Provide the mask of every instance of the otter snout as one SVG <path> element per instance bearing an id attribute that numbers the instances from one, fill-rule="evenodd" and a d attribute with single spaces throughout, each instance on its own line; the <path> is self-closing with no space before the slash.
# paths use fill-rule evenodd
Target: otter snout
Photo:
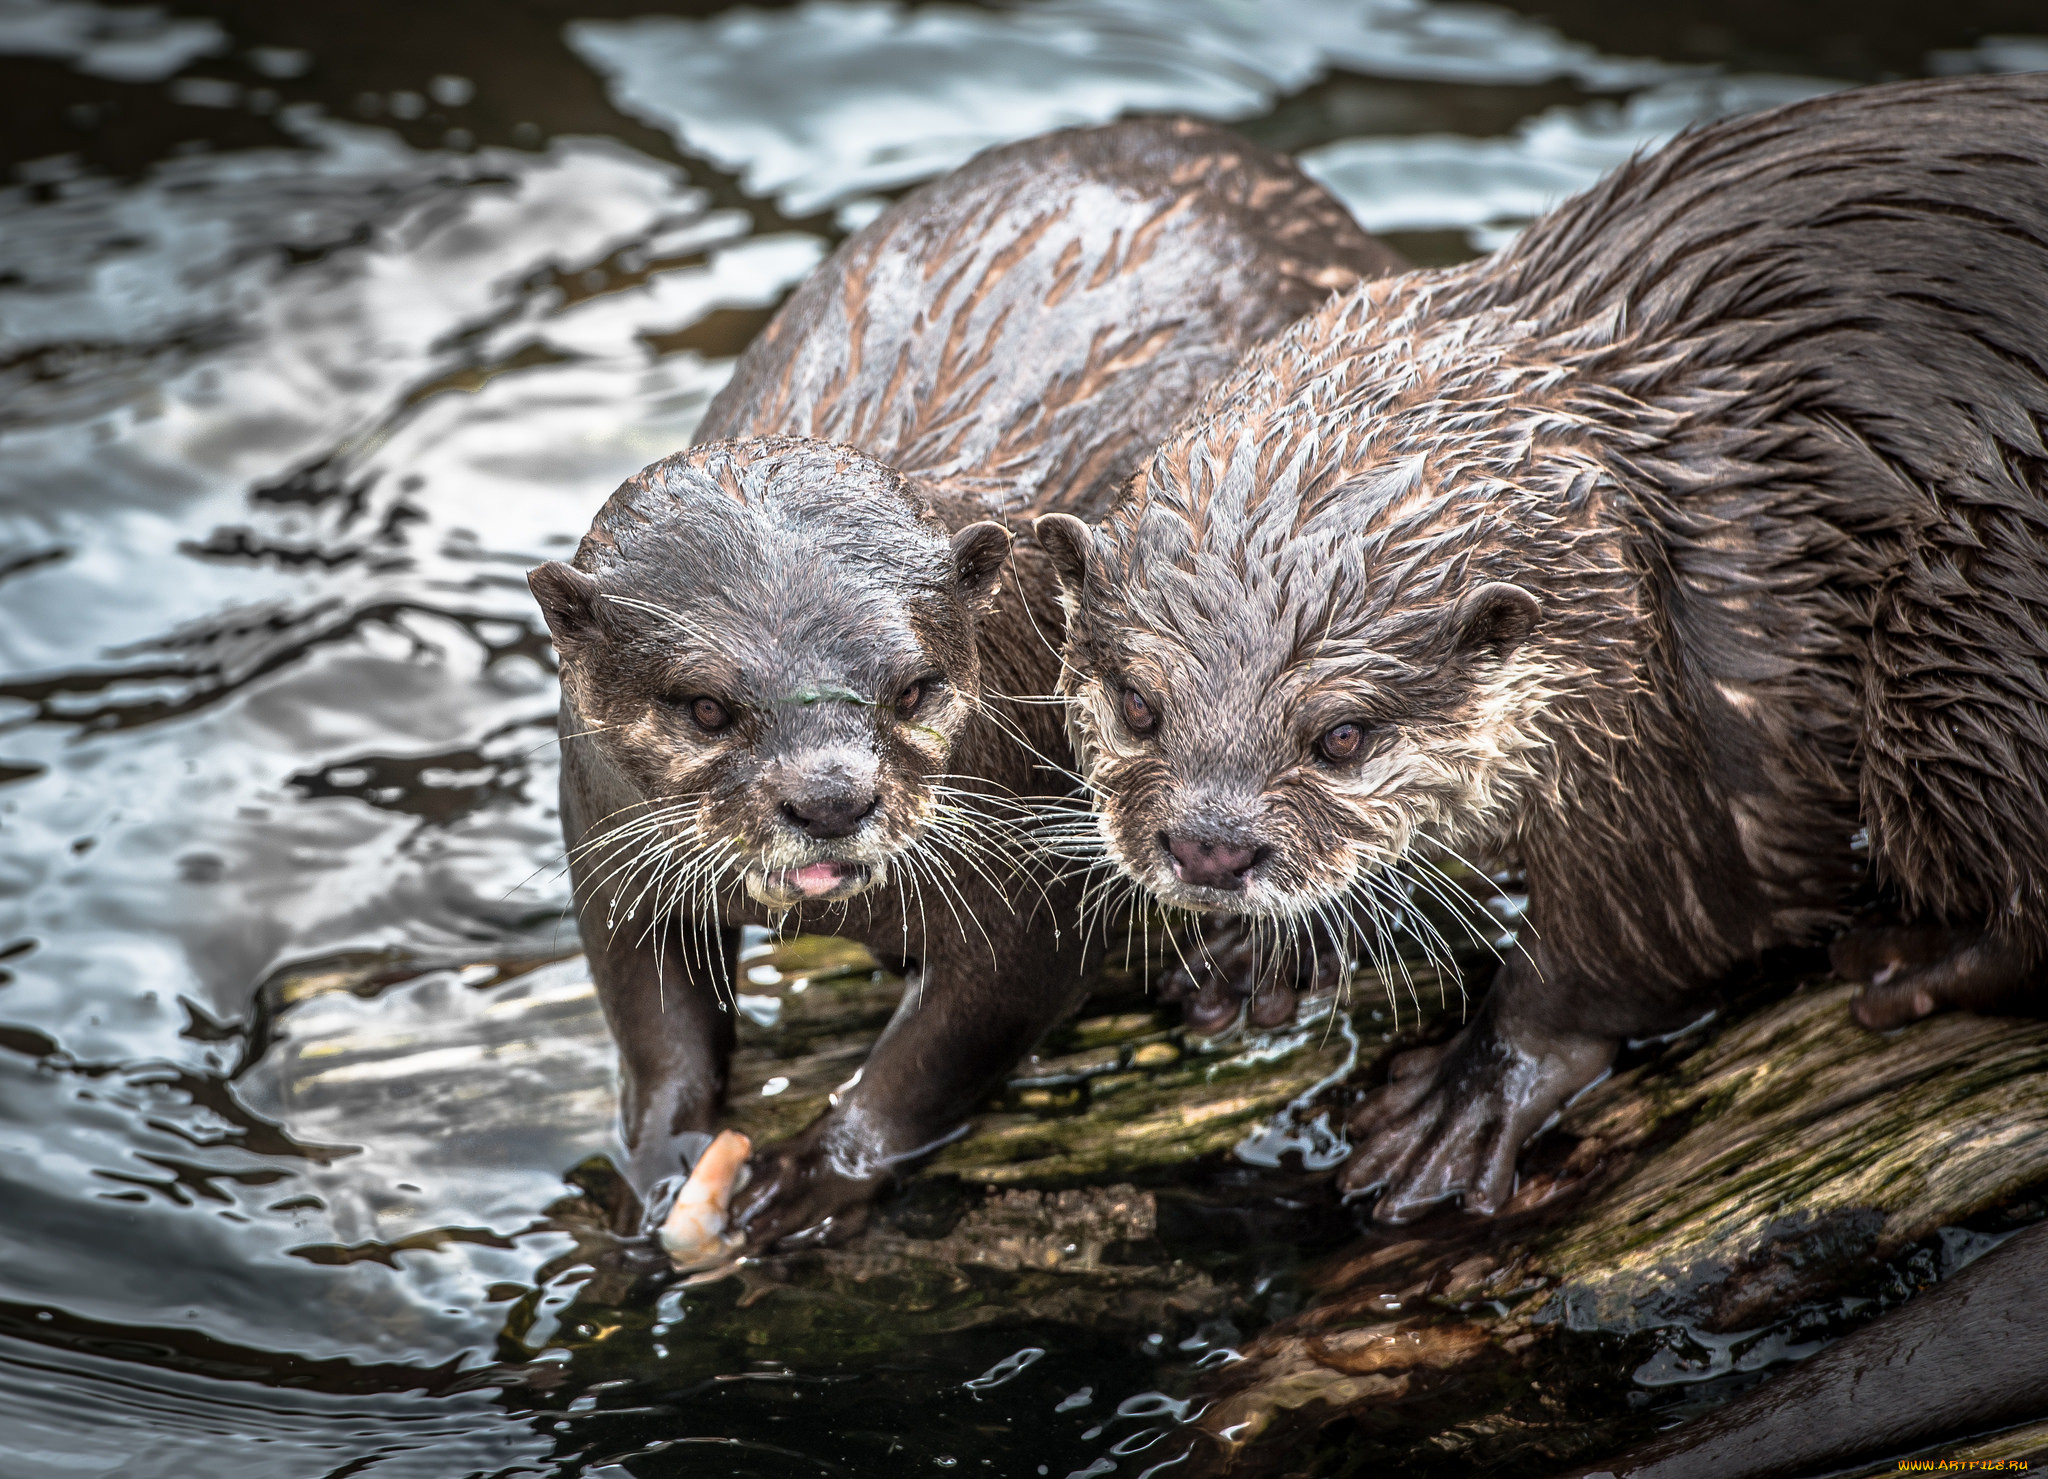
<path id="1" fill-rule="evenodd" d="M 854 833 L 878 805 L 878 797 L 870 787 L 784 799 L 778 808 L 784 820 L 811 838 L 822 840 L 846 837 Z"/>
<path id="2" fill-rule="evenodd" d="M 1175 877 L 1185 884 L 1231 892 L 1243 891 L 1245 885 L 1245 875 L 1270 853 L 1272 849 L 1241 839 L 1161 833 L 1160 839 Z"/>
<path id="3" fill-rule="evenodd" d="M 752 898 L 773 908 L 844 900 L 884 882 L 888 873 L 886 859 L 874 856 L 875 839 L 856 840 L 881 809 L 878 779 L 872 756 L 829 750 L 790 757 L 765 770 L 755 795 L 781 830 L 781 837 L 763 852 L 764 863 L 747 869 L 744 885 Z"/>
<path id="4" fill-rule="evenodd" d="M 778 822 L 812 840 L 844 839 L 858 832 L 880 804 L 874 756 L 834 747 L 795 754 L 765 768 L 759 780 L 761 797 Z"/>

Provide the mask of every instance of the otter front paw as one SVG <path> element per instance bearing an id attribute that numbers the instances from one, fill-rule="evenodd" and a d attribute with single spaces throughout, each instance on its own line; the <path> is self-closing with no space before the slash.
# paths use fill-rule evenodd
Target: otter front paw
<path id="1" fill-rule="evenodd" d="M 1363 1140 L 1339 1174 L 1339 1186 L 1349 1195 L 1382 1188 L 1373 1216 L 1389 1224 L 1411 1221 L 1442 1201 L 1460 1196 L 1467 1211 L 1493 1215 L 1513 1194 L 1517 1153 L 1571 1095 L 1598 1077 L 1611 1064 L 1616 1045 L 1612 1040 L 1560 1035 L 1518 1039 L 1502 1036 L 1483 1017 L 1443 1047 L 1419 1049 L 1394 1059 L 1388 1084 L 1368 1095 L 1350 1119 L 1350 1129 Z"/>
<path id="2" fill-rule="evenodd" d="M 887 1174 L 862 1175 L 852 1172 L 825 1146 L 824 1137 L 807 1133 L 756 1151 L 747 1162 L 746 1189 L 736 1201 L 731 1224 L 749 1252 L 763 1252 L 775 1247 L 826 1246 L 852 1238 L 866 1226 L 873 1199 L 889 1182 Z"/>
<path id="3" fill-rule="evenodd" d="M 1290 1023 L 1303 996 L 1336 986 L 1344 975 L 1345 959 L 1324 940 L 1317 938 L 1313 949 L 1302 946 L 1277 952 L 1269 929 L 1262 932 L 1243 918 L 1229 917 L 1207 924 L 1160 986 L 1161 1000 L 1181 1002 L 1187 1028 L 1204 1036 L 1226 1031 L 1241 1018 L 1253 1029 L 1268 1030 Z"/>
<path id="4" fill-rule="evenodd" d="M 1936 924 L 1901 925 L 1891 924 L 1852 929 L 1831 946 L 1831 964 L 1843 979 L 1862 983 L 1852 1008 L 1859 1023 L 1874 1030 L 1890 1030 L 1944 1009 L 2038 1013 L 2041 1008 L 2040 971 L 2018 947 L 1979 932 Z"/>

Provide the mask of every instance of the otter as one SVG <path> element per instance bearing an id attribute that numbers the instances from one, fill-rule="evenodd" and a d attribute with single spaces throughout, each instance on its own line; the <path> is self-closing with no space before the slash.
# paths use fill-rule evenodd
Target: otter
<path id="1" fill-rule="evenodd" d="M 1490 259 L 1366 283 L 1252 354 L 1159 449 L 1100 528 L 1056 512 L 1037 521 L 1069 611 L 1064 689 L 1106 856 L 1167 904 L 1243 915 L 1275 930 L 1382 923 L 1458 858 L 1527 871 L 1526 926 L 1466 1024 L 1446 1046 L 1407 1053 L 1359 1107 L 1341 1185 L 1396 1223 L 1453 1198 L 1489 1214 L 1511 1194 L 1518 1152 L 1568 1097 L 1608 1069 L 1618 1045 L 1698 1019 L 1727 972 L 1764 949 L 1834 936 L 1864 1024 L 1886 1029 L 1941 1008 L 2032 1005 L 2048 947 L 2048 96 L 2048 76 L 1896 84 L 1841 93 L 1693 130 L 1555 210 Z M 1890 921 L 1851 923 L 1869 880 L 1896 906 Z"/>
<path id="2" fill-rule="evenodd" d="M 1187 122 L 1144 121 L 1062 133 L 991 151 L 901 201 L 848 241 L 791 297 L 742 357 L 689 448 L 631 477 L 603 506 L 571 562 L 543 564 L 529 577 L 561 658 L 562 822 L 588 958 L 621 1056 L 626 1171 L 653 1230 L 717 1125 L 733 1041 L 730 994 L 742 924 L 847 934 L 917 977 L 865 1064 L 802 1133 L 753 1151 L 733 1214 L 748 1247 L 850 1236 L 889 1180 L 955 1135 L 998 1077 L 1079 1000 L 1094 956 L 1075 928 L 1080 881 L 1028 876 L 1034 857 L 1016 817 L 1070 790 L 1061 721 L 1041 703 L 1054 689 L 1061 617 L 1038 551 L 1020 546 L 1016 579 L 1003 580 L 1013 523 L 1053 509 L 1095 518 L 1153 445 L 1244 352 L 1345 288 L 1400 264 L 1291 163 L 1221 131 Z"/>

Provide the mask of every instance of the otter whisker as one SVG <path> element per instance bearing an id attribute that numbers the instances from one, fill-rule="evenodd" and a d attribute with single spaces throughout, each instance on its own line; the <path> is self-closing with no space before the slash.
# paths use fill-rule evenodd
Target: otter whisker
<path id="1" fill-rule="evenodd" d="M 1036 818 L 1047 814 L 1041 798 L 1023 798 L 962 789 L 946 785 L 937 777 L 927 777 L 927 786 L 934 794 L 947 796 L 990 809 L 989 821 L 993 824 L 1019 825 L 1010 818 Z"/>
<path id="2" fill-rule="evenodd" d="M 691 623 L 679 613 L 668 607 L 641 599 L 619 595 L 602 591 L 599 598 L 621 605 L 641 610 L 659 617 L 675 626 L 697 641 L 715 650 L 718 644 L 715 639 Z"/>
<path id="3" fill-rule="evenodd" d="M 636 852 L 601 876 L 590 888 L 593 898 L 611 879 L 625 877 L 628 886 L 641 867 L 649 873 L 626 907 L 625 918 L 629 923 L 636 918 L 641 904 L 652 894 L 655 902 L 637 943 L 645 945 L 672 910 L 678 906 L 698 875 L 720 870 L 737 844 L 727 841 L 707 850 L 691 848 L 682 836 L 670 836 L 654 849 Z M 611 894 L 607 928 L 617 928 L 620 889 Z M 657 992 L 663 988 L 660 954 L 657 950 Z M 711 911 L 715 922 L 716 904 L 713 899 Z M 711 963 L 707 946 L 707 966 Z M 683 937 L 687 955 L 687 937 Z"/>
<path id="4" fill-rule="evenodd" d="M 738 841 L 728 838 L 699 851 L 671 885 L 669 912 L 680 914 L 686 906 L 696 928 L 679 934 L 684 946 L 684 959 L 688 963 L 690 943 L 695 940 L 707 974 L 714 974 L 714 988 L 722 988 L 729 1005 L 734 991 L 720 936 L 718 904 L 718 883 L 730 870 L 740 851 Z"/>
<path id="5" fill-rule="evenodd" d="M 1343 916 L 1334 901 L 1318 899 L 1312 907 L 1314 917 L 1322 926 L 1322 931 L 1339 955 L 1338 999 L 1340 1004 L 1348 998 L 1350 983 L 1350 963 L 1355 954 L 1350 947 L 1352 923 L 1347 916 Z M 1315 979 L 1320 960 L 1312 961 L 1311 980 Z"/>
<path id="6" fill-rule="evenodd" d="M 1021 840 L 1028 832 L 1028 821 L 1040 815 L 1036 808 L 1004 798 L 988 796 L 935 783 L 928 788 L 934 796 L 943 800 L 950 814 L 974 824 L 983 830 L 996 832 Z"/>
<path id="7" fill-rule="evenodd" d="M 679 867 L 687 866 L 690 854 L 677 837 L 663 837 L 644 855 L 647 862 L 647 876 L 626 907 L 625 918 L 629 923 L 637 919 L 640 906 L 652 892 L 656 905 L 651 912 L 650 927 L 661 918 L 660 900 L 662 896 L 661 885 L 669 874 Z M 645 943 L 644 933 L 641 943 Z"/>
<path id="8" fill-rule="evenodd" d="M 961 934 L 967 933 L 960 909 L 967 909 L 967 918 L 973 920 L 976 932 L 980 934 L 988 948 L 991 962 L 997 961 L 997 952 L 985 928 L 966 903 L 950 870 L 936 854 L 928 849 L 922 838 L 903 855 L 915 855 L 925 868 L 927 876 Z"/>
<path id="9" fill-rule="evenodd" d="M 1023 613 L 1030 629 L 1046 652 L 1064 664 L 1064 657 L 1060 647 L 1049 640 L 1038 622 L 1028 597 L 1023 590 L 1022 577 L 1015 563 L 1011 563 L 1007 571 L 1017 598 L 1017 606 Z"/>
<path id="10" fill-rule="evenodd" d="M 913 849 L 899 855 L 899 861 L 902 865 L 899 876 L 909 883 L 918 910 L 921 946 L 925 946 L 929 939 L 922 885 Z M 928 962 L 925 957 L 929 954 L 928 946 L 920 951 L 917 986 L 917 1008 L 922 1009 Z M 907 909 L 904 913 L 905 944 L 904 955 L 909 956 L 907 940 Z"/>
<path id="11" fill-rule="evenodd" d="M 589 737 L 619 727 L 615 725 L 601 725 L 566 734 L 556 734 L 528 749 L 522 752 L 522 757 L 532 755 L 552 745 L 574 739 Z"/>
<path id="12" fill-rule="evenodd" d="M 1080 908 L 1079 936 L 1084 949 L 1092 939 L 1096 925 L 1106 923 L 1106 913 L 1114 890 L 1119 888 L 1130 889 L 1129 881 L 1120 876 L 1106 858 L 1087 866 L 1079 875 L 1082 881 Z M 1108 943 L 1106 927 L 1103 940 Z"/>
<path id="13" fill-rule="evenodd" d="M 1381 873 L 1370 876 L 1369 885 L 1382 917 L 1395 963 L 1402 973 L 1419 1012 L 1420 1008 L 1413 978 L 1407 970 L 1407 957 L 1400 951 L 1400 936 L 1405 935 L 1440 979 L 1447 967 L 1430 936 L 1436 935 L 1432 927 L 1427 936 L 1414 926 L 1419 917 L 1396 875 Z"/>
<path id="14" fill-rule="evenodd" d="M 607 838 L 609 833 L 602 836 L 588 839 L 576 848 L 559 850 L 552 854 L 548 861 L 535 869 L 506 891 L 501 900 L 524 888 L 541 874 L 566 869 L 573 859 Z M 679 798 L 653 798 L 635 805 L 650 805 L 657 801 L 674 800 Z M 635 808 L 628 806 L 609 814 L 613 816 Z M 692 800 L 697 792 L 680 800 Z"/>
<path id="15" fill-rule="evenodd" d="M 1100 924 L 1105 948 L 1110 944 L 1112 920 L 1119 915 L 1126 915 L 1134 908 L 1140 911 L 1147 922 L 1145 928 L 1149 931 L 1149 913 L 1144 912 L 1145 897 L 1143 891 L 1122 878 L 1111 878 L 1109 887 L 1100 890 L 1096 921 Z"/>
<path id="16" fill-rule="evenodd" d="M 1036 889 L 1042 902 L 1051 907 L 1050 898 L 1034 871 L 1013 866 L 1010 859 L 987 844 L 956 818 L 936 813 L 927 823 L 927 831 L 935 847 L 942 845 L 954 851 L 962 864 L 987 885 L 994 895 L 1008 903 L 1008 894 L 996 876 L 997 868 L 1007 868 L 1013 878 L 1020 879 Z"/>
<path id="17" fill-rule="evenodd" d="M 1039 749 L 1014 722 L 998 714 L 985 704 L 977 703 L 976 710 L 1009 739 L 1037 761 L 1041 767 L 1077 784 L 1086 784 L 1085 779 L 1071 768 L 1056 761 Z"/>
<path id="18" fill-rule="evenodd" d="M 1499 960 L 1500 953 L 1492 938 L 1499 926 L 1456 880 L 1452 879 L 1428 859 L 1410 854 L 1403 865 L 1417 870 L 1408 881 L 1441 904 L 1475 943 L 1484 947 Z"/>
<path id="19" fill-rule="evenodd" d="M 666 808 L 660 811 L 608 829 L 590 838 L 565 854 L 565 861 L 581 860 L 585 855 L 597 854 L 602 850 L 609 851 L 651 835 L 661 835 L 672 824 L 692 811 L 696 805 L 695 801 Z"/>
<path id="20" fill-rule="evenodd" d="M 1442 981 L 1459 975 L 1455 965 L 1455 953 L 1427 915 L 1416 906 L 1411 892 L 1415 880 L 1402 878 L 1398 880 L 1402 888 L 1401 902 L 1394 909 L 1397 923 L 1422 949 L 1425 955 L 1440 973 L 1440 995 L 1443 991 Z M 1387 882 L 1390 893 L 1394 888 L 1396 880 L 1390 877 Z"/>
<path id="21" fill-rule="evenodd" d="M 1399 965 L 1399 956 L 1390 952 L 1389 944 L 1390 928 L 1377 898 L 1368 886 L 1354 890 L 1345 896 L 1346 907 L 1354 910 L 1362 907 L 1368 914 L 1370 925 L 1362 932 L 1371 950 L 1375 970 L 1394 1016 L 1394 1028 L 1399 1030 L 1400 1020 L 1396 980 L 1408 981 L 1405 965 Z M 1419 1016 L 1420 1007 L 1418 998 L 1415 1005 Z M 1408 982 L 1411 993 L 1413 998 L 1412 982 Z"/>
<path id="22" fill-rule="evenodd" d="M 680 904 L 682 889 L 719 854 L 712 851 L 688 848 L 679 837 L 665 843 L 660 851 L 661 861 L 647 888 L 642 888 L 643 897 L 650 887 L 655 893 L 649 919 L 638 943 L 645 944 L 662 921 Z M 632 919 L 639 903 L 637 897 L 634 907 L 628 911 L 628 920 Z"/>
<path id="23" fill-rule="evenodd" d="M 1456 964 L 1455 953 L 1426 915 L 1417 906 L 1412 895 L 1412 880 L 1392 874 L 1384 876 L 1381 883 L 1394 924 L 1421 952 L 1437 980 L 1440 1006 L 1447 1007 L 1450 984 L 1457 983 L 1463 1003 L 1464 995 L 1462 972 Z"/>
<path id="24" fill-rule="evenodd" d="M 623 856 L 616 856 L 617 851 L 641 840 L 647 835 L 660 835 L 661 827 L 652 824 L 644 828 L 621 828 L 601 839 L 609 849 L 596 860 L 595 866 L 599 871 L 590 877 L 586 886 L 594 893 L 609 889 L 615 880 L 630 879 L 638 868 L 648 862 L 649 855 L 645 850 L 637 847 L 625 851 Z M 611 893 L 611 909 L 615 914 L 617 906 L 617 890 Z"/>
<path id="25" fill-rule="evenodd" d="M 631 811 L 652 807 L 661 807 L 676 803 L 700 800 L 708 793 L 701 791 L 670 793 L 646 798 L 620 807 L 593 820 L 588 824 L 590 828 L 600 827 L 607 821 Z"/>
<path id="26" fill-rule="evenodd" d="M 1491 881 L 1491 877 L 1484 869 L 1465 857 L 1447 842 L 1438 837 L 1431 836 L 1424 839 L 1427 845 L 1441 851 L 1471 872 L 1474 876 Z M 1516 925 L 1518 932 L 1525 927 L 1532 936 L 1541 938 L 1533 924 L 1523 920 Z M 1489 916 L 1489 930 L 1497 926 L 1497 922 L 1491 921 Z M 1483 905 L 1479 911 L 1484 914 Z"/>
<path id="27" fill-rule="evenodd" d="M 1002 815 L 991 815 L 982 809 L 982 802 L 999 800 L 941 785 L 930 788 L 941 799 L 927 812 L 926 825 L 944 830 L 983 857 L 1019 872 L 1027 870 L 1035 851 L 1030 845 L 1029 831 L 1023 823 Z M 1011 845 L 1021 857 L 1005 854 L 996 849 L 988 834 Z"/>
<path id="28" fill-rule="evenodd" d="M 1036 852 L 1057 860 L 1073 862 L 1090 862 L 1110 856 L 1108 839 L 1103 835 L 1099 814 L 1092 812 L 1080 813 L 1065 808 L 1042 812 L 1040 821 L 1028 828 L 1029 844 Z"/>
<path id="29" fill-rule="evenodd" d="M 1442 882 L 1431 888 L 1432 895 L 1446 904 L 1471 937 L 1498 960 L 1506 962 L 1495 936 L 1504 928 L 1502 921 L 1495 918 L 1466 889 L 1426 856 L 1411 854 L 1410 860 L 1425 872 L 1417 881 L 1428 886 L 1430 874 Z M 1510 948 L 1520 953 L 1540 975 L 1540 967 L 1521 936 L 1522 931 L 1518 920 Z M 1483 878 L 1488 876 L 1473 869 L 1475 875 Z"/>

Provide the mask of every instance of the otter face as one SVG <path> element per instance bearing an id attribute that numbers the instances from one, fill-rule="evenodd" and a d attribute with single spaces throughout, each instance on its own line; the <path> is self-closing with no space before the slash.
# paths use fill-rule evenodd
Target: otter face
<path id="1" fill-rule="evenodd" d="M 1059 573 L 1069 617 L 1064 686 L 1073 738 L 1095 802 L 1103 851 L 1130 877 L 1171 906 L 1305 920 L 1319 916 L 1341 939 L 1401 908 L 1380 882 L 1424 838 L 1452 848 L 1488 847 L 1533 771 L 1533 715 L 1546 698 L 1544 661 L 1524 644 L 1538 620 L 1537 602 L 1515 584 L 1482 578 L 1404 580 L 1399 597 L 1385 591 L 1342 520 L 1311 521 L 1263 550 L 1205 548 L 1188 519 L 1154 504 L 1103 533 L 1060 515 L 1039 520 L 1036 532 Z"/>
<path id="2" fill-rule="evenodd" d="M 846 447 L 773 438 L 699 447 L 651 466 L 622 487 L 601 511 L 572 564 L 548 563 L 529 575 L 561 656 L 566 736 L 609 781 L 597 793 L 628 799 L 608 817 L 590 819 L 593 866 L 654 897 L 655 908 L 713 899 L 734 882 L 771 909 L 847 899 L 888 882 L 891 863 L 914 844 L 937 803 L 932 787 L 980 695 L 974 616 L 992 598 L 1010 540 L 1000 525 L 982 522 L 949 537 L 900 474 Z"/>

